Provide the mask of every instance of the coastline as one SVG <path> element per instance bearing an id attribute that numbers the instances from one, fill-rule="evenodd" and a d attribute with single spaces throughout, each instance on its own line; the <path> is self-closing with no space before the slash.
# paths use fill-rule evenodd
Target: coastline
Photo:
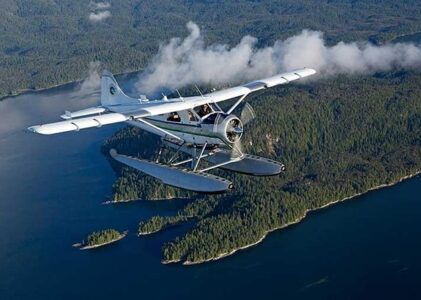
<path id="1" fill-rule="evenodd" d="M 237 248 L 230 251 L 222 253 L 215 257 L 203 260 L 197 261 L 190 261 L 186 260 L 181 264 L 186 266 L 195 265 L 218 260 L 232 255 L 238 251 L 252 247 L 262 242 L 266 237 L 270 233 L 277 230 L 283 229 L 291 225 L 296 224 L 303 220 L 310 212 L 315 211 L 329 207 L 333 205 L 356 197 L 361 196 L 372 191 L 378 190 L 384 188 L 393 186 L 405 180 L 413 178 L 421 174 L 421 169 L 411 174 L 406 175 L 390 183 L 381 184 L 368 189 L 366 191 L 362 192 L 340 199 L 330 202 L 320 207 L 312 209 L 307 209 L 302 216 L 290 222 L 266 231 L 257 241 Z M 164 264 L 177 263 L 182 261 L 180 260 L 174 260 L 168 261 L 162 260 L 161 263 Z"/>
<path id="2" fill-rule="evenodd" d="M 153 231 L 146 231 L 148 232 L 142 231 L 142 232 L 138 230 L 137 236 L 139 237 L 144 236 L 150 235 L 167 229 L 171 227 L 179 226 L 178 225 L 177 221 L 176 223 L 168 223 L 164 226 L 163 227 Z M 183 221 L 188 221 L 193 218 L 195 218 L 192 216 L 184 216 L 186 219 Z"/>
<path id="3" fill-rule="evenodd" d="M 75 247 L 79 248 L 79 250 L 88 250 L 97 248 L 113 243 L 118 241 L 126 237 L 128 233 L 128 230 L 127 230 L 123 232 L 119 237 L 104 243 L 94 245 L 90 246 L 84 246 L 80 243 L 77 243 L 72 246 Z"/>
<path id="4" fill-rule="evenodd" d="M 42 92 L 47 90 L 74 84 L 79 84 L 83 82 L 85 80 L 75 80 L 71 81 L 65 82 L 55 84 L 50 86 L 39 88 L 29 89 L 31 88 L 21 89 L 11 94 L 3 96 L 0 97 L 0 101 L 6 100 L 6 99 L 10 98 L 14 98 L 22 95 Z"/>
<path id="5" fill-rule="evenodd" d="M 147 232 L 139 232 L 138 230 L 137 236 L 140 236 L 138 237 L 143 236 L 150 235 L 158 232 L 162 230 L 163 229 L 158 229 L 158 230 Z"/>
<path id="6" fill-rule="evenodd" d="M 13 92 L 11 94 L 0 96 L 0 101 L 3 101 L 9 98 L 14 98 L 22 95 L 42 92 L 51 89 L 62 87 L 69 85 L 75 85 L 83 83 L 86 79 L 85 77 L 84 79 L 72 80 L 58 83 L 43 87 L 30 89 L 32 88 L 23 88 Z M 118 73 L 116 73 L 112 74 L 117 77 L 119 76 L 123 76 L 132 75 L 138 73 L 142 71 L 142 69 L 137 70 Z"/>
<path id="7" fill-rule="evenodd" d="M 101 204 L 106 205 L 119 204 L 143 201 L 164 201 L 177 200 L 190 199 L 187 197 L 170 197 L 168 198 L 159 198 L 141 199 L 136 199 L 128 200 L 130 199 L 124 200 L 108 200 L 101 203 Z"/>

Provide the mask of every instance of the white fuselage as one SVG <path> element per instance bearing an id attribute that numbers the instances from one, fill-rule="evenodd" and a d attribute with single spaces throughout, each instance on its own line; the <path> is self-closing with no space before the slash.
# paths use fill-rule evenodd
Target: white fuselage
<path id="1" fill-rule="evenodd" d="M 206 144 L 210 146 L 214 145 L 221 146 L 226 146 L 230 144 L 230 142 L 225 135 L 227 126 L 226 121 L 236 117 L 232 115 L 227 115 L 220 111 L 213 111 L 201 117 L 195 110 L 185 110 L 182 111 L 144 118 L 143 119 L 149 123 L 154 125 L 156 128 L 142 122 L 136 121 L 138 120 L 129 121 L 129 124 L 140 128 L 144 130 L 160 136 L 164 138 L 171 138 L 168 133 L 180 138 L 184 143 L 194 145 L 202 145 Z"/>

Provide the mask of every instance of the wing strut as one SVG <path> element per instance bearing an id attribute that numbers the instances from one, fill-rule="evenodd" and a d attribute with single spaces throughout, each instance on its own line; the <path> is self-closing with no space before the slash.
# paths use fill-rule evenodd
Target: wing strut
<path id="1" fill-rule="evenodd" d="M 193 171 L 196 171 L 201 159 L 203 156 L 203 154 L 207 146 L 207 142 L 205 142 L 198 157 L 197 156 L 196 161 L 194 165 Z"/>
<path id="2" fill-rule="evenodd" d="M 229 114 L 231 114 L 234 109 L 243 101 L 248 94 L 249 93 L 245 94 L 238 100 L 237 101 L 226 113 Z"/>

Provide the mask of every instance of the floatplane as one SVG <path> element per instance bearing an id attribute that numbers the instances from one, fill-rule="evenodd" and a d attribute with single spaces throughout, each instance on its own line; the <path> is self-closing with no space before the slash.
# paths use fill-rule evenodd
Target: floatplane
<path id="1" fill-rule="evenodd" d="M 247 102 L 238 117 L 233 112 L 250 94 L 276 86 L 285 84 L 315 74 L 316 70 L 304 68 L 227 89 L 204 94 L 199 91 L 199 96 L 171 98 L 164 97 L 159 100 L 148 100 L 144 95 L 138 99 L 127 96 L 120 87 L 112 74 L 108 71 L 104 71 L 101 77 L 101 105 L 73 112 L 66 111 L 61 117 L 63 121 L 28 127 L 30 131 L 44 135 L 48 135 L 81 130 L 88 128 L 99 128 L 106 125 L 124 122 L 161 137 L 163 144 L 174 152 L 173 156 L 165 162 L 153 161 L 127 156 L 112 149 L 109 155 L 119 162 L 156 178 L 165 184 L 192 191 L 209 193 L 224 192 L 233 188 L 233 183 L 224 178 L 208 173 L 208 171 L 218 168 L 258 176 L 267 176 L 276 175 L 285 170 L 285 165 L 276 161 L 244 153 L 240 143 L 244 130 L 244 126 L 254 118 L 254 111 Z M 229 100 L 237 100 L 226 110 L 222 110 L 218 103 Z M 186 153 L 190 159 L 181 159 L 179 153 Z M 202 161 L 207 163 L 203 166 Z"/>

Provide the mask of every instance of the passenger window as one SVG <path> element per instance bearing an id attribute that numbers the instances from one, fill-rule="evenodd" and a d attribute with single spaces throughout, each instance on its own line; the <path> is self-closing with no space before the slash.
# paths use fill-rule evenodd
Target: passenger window
<path id="1" fill-rule="evenodd" d="M 178 122 L 182 121 L 181 120 L 179 114 L 176 112 L 172 112 L 167 119 L 167 121 Z"/>
<path id="2" fill-rule="evenodd" d="M 188 113 L 188 117 L 189 121 L 196 122 L 198 121 L 196 117 L 193 112 L 189 110 Z"/>

